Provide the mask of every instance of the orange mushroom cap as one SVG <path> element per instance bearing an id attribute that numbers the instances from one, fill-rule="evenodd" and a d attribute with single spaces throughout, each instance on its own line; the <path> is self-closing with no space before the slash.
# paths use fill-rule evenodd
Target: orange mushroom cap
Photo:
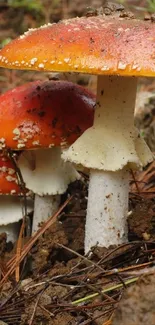
<path id="1" fill-rule="evenodd" d="M 5 46 L 0 52 L 0 66 L 5 68 L 16 69 L 59 71 L 74 71 L 93 74 L 101 74 L 129 76 L 155 76 L 155 25 L 149 21 L 132 20 L 113 17 L 99 16 L 95 17 L 85 17 L 66 20 L 60 22 L 56 24 L 45 25 L 37 29 L 31 29 L 22 36 Z"/>
<path id="2" fill-rule="evenodd" d="M 6 154 L 0 153 L 0 195 L 8 195 L 6 194 L 13 195 L 17 195 L 21 194 L 21 190 L 18 184 L 18 182 L 15 170 L 13 165 L 11 161 L 7 156 Z"/>
<path id="3" fill-rule="evenodd" d="M 48 148 L 55 146 L 67 147 L 71 144 L 88 128 L 93 124 L 95 100 L 95 95 L 75 84 L 63 81 L 34 81 L 36 82 L 29 83 L 8 91 L 4 94 L 0 96 L 0 145 L 1 149 L 6 148 L 25 150 L 25 149 Z"/>

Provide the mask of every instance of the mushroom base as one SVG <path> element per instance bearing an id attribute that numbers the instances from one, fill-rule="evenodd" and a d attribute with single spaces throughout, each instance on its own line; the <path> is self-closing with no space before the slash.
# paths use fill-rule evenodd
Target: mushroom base
<path id="1" fill-rule="evenodd" d="M 86 253 L 95 245 L 103 247 L 108 247 L 111 245 L 115 245 L 121 244 L 127 241 L 127 223 L 128 203 L 129 181 L 129 174 L 128 170 L 124 169 L 116 172 L 106 172 L 94 170 L 91 171 L 88 198 L 87 216 L 86 225 L 85 250 Z M 98 192 L 98 200 L 94 201 L 94 197 Z"/>
<path id="2" fill-rule="evenodd" d="M 54 195 L 40 196 L 36 194 L 35 196 L 34 209 L 33 224 L 32 229 L 32 233 L 36 232 L 38 230 L 39 226 L 39 224 L 45 221 L 50 217 L 58 210 L 60 203 L 61 196 L 59 195 Z"/>

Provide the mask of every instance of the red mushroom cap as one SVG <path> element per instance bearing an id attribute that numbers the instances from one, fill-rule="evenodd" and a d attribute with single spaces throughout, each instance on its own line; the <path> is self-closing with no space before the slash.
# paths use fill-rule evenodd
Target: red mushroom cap
<path id="1" fill-rule="evenodd" d="M 56 24 L 51 24 L 43 26 L 37 29 L 31 29 L 19 38 L 6 45 L 0 52 L 0 66 L 5 68 L 16 69 L 59 71 L 75 71 L 85 73 L 130 76 L 155 76 L 155 24 L 148 21 L 142 21 L 134 19 L 125 19 L 113 17 L 97 16 L 99 17 L 85 17 L 66 20 L 60 22 Z"/>
<path id="2" fill-rule="evenodd" d="M 71 144 L 88 128 L 92 126 L 94 116 L 95 96 L 91 93 L 79 86 L 70 82 L 60 81 L 38 81 L 29 83 L 11 90 L 0 96 L 0 145 L 1 149 L 8 147 L 12 149 L 33 149 L 41 147 L 45 148 L 55 146 L 67 147 Z"/>
<path id="3" fill-rule="evenodd" d="M 10 159 L 5 154 L 1 153 L 0 156 L 0 195 L 8 195 L 6 194 L 13 195 L 17 195 L 21 194 L 21 190 L 18 184 L 18 182 L 15 170 L 13 165 Z"/>

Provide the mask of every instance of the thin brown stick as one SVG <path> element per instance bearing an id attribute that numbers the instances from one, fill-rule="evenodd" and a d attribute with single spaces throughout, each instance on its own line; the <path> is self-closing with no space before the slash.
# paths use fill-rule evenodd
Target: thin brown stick
<path id="1" fill-rule="evenodd" d="M 140 194 L 140 192 L 138 184 L 136 180 L 135 175 L 132 169 L 130 169 L 131 173 L 132 176 L 137 190 L 138 194 Z"/>
<path id="2" fill-rule="evenodd" d="M 55 222 L 58 216 L 62 211 L 66 205 L 70 202 L 73 197 L 72 195 L 71 197 L 66 200 L 65 202 L 54 215 L 49 218 L 43 225 L 32 237 L 27 244 L 23 246 L 22 252 L 20 256 L 20 258 L 17 264 L 16 259 L 12 264 L 12 265 L 1 281 L 0 284 L 0 288 L 2 287 L 3 283 L 7 280 L 10 275 L 14 273 L 16 266 L 19 263 L 24 259 L 31 249 L 32 247 L 42 234 Z"/>
<path id="3" fill-rule="evenodd" d="M 17 242 L 16 255 L 16 265 L 15 276 L 16 282 L 19 282 L 20 276 L 20 264 L 19 262 L 22 249 L 22 239 L 25 227 L 25 220 L 23 219 L 22 225 L 20 230 L 19 237 Z"/>

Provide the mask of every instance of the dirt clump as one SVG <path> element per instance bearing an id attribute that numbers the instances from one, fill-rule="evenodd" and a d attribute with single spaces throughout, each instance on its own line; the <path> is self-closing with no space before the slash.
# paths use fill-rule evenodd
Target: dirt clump
<path id="1" fill-rule="evenodd" d="M 139 197 L 135 204 L 135 202 L 133 199 L 131 205 L 132 205 L 131 214 L 128 219 L 129 233 L 130 238 L 132 235 L 137 239 L 143 239 L 147 240 L 147 236 L 148 234 L 148 239 L 154 239 L 155 237 L 154 221 L 155 217 L 155 204 L 154 199 L 145 199 L 141 197 Z"/>
<path id="2" fill-rule="evenodd" d="M 133 286 L 127 289 L 125 292 L 116 312 L 113 320 L 112 325 L 147 325 L 145 324 L 154 325 L 155 323 L 155 278 L 154 274 L 153 274 L 142 277 L 134 286 Z"/>

